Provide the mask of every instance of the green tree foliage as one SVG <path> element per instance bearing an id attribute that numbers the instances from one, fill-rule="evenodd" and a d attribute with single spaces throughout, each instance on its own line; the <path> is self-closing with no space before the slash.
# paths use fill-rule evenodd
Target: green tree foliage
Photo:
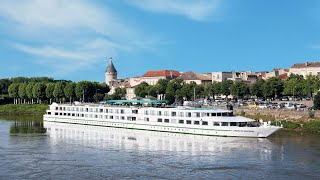
<path id="1" fill-rule="evenodd" d="M 318 109 L 319 111 L 320 107 L 320 93 L 319 92 L 314 96 L 314 100 L 313 101 L 315 109 Z"/>
<path id="2" fill-rule="evenodd" d="M 46 98 L 50 99 L 49 100 L 50 105 L 52 102 L 52 98 L 54 98 L 53 93 L 55 86 L 55 84 L 53 83 L 47 83 L 45 92 L 46 94 Z"/>
<path id="3" fill-rule="evenodd" d="M 60 82 L 62 81 L 55 83 L 55 87 L 53 92 L 53 96 L 61 103 L 61 101 L 64 97 L 64 92 L 65 82 Z"/>
<path id="4" fill-rule="evenodd" d="M 3 94 L 8 94 L 8 88 L 12 82 L 8 79 L 0 79 L 0 95 Z"/>
<path id="5" fill-rule="evenodd" d="M 248 94 L 249 92 L 247 84 L 246 84 L 243 82 L 235 82 L 235 83 L 231 85 L 230 90 L 231 94 L 238 97 L 242 97 L 241 98 Z"/>
<path id="6" fill-rule="evenodd" d="M 148 95 L 149 91 L 149 84 L 145 82 L 143 82 L 137 86 L 134 90 L 135 95 L 137 96 L 144 97 Z"/>
<path id="7" fill-rule="evenodd" d="M 211 82 L 213 83 L 209 83 L 204 86 L 204 92 L 205 96 L 210 97 L 212 97 L 214 100 L 215 95 L 217 95 L 221 92 L 219 92 L 220 87 L 220 83 L 216 82 Z"/>
<path id="8" fill-rule="evenodd" d="M 76 96 L 79 100 L 84 102 L 85 100 L 89 101 L 93 99 L 94 94 L 96 93 L 95 88 L 92 83 L 93 82 L 85 81 L 81 81 L 77 83 L 76 86 L 75 90 Z"/>
<path id="9" fill-rule="evenodd" d="M 33 87 L 32 91 L 33 95 L 33 97 L 37 99 L 37 103 L 40 103 L 41 104 L 43 99 L 45 98 L 46 94 L 45 95 L 46 86 L 45 84 L 41 82 L 37 82 Z"/>
<path id="10" fill-rule="evenodd" d="M 126 93 L 126 88 L 116 88 L 114 93 L 110 95 L 106 95 L 105 98 L 105 99 L 110 100 L 118 100 L 125 99 Z M 100 100 L 102 100 L 101 98 Z"/>
<path id="11" fill-rule="evenodd" d="M 273 78 L 269 78 L 264 84 L 264 86 L 263 93 L 265 97 L 276 97 L 282 94 L 283 90 L 283 81 L 278 77 L 271 77 Z"/>
<path id="12" fill-rule="evenodd" d="M 14 104 L 17 104 L 17 99 L 19 96 L 18 92 L 19 90 L 19 85 L 21 84 L 17 83 L 12 83 L 8 88 L 8 92 L 10 97 L 14 98 Z"/>
<path id="13" fill-rule="evenodd" d="M 30 84 L 29 82 L 26 88 L 26 94 L 29 100 L 31 100 L 32 105 L 33 103 L 33 86 L 36 84 L 34 82 L 30 82 Z"/>
<path id="14" fill-rule="evenodd" d="M 157 82 L 156 86 L 157 90 L 157 94 L 165 94 L 166 92 L 167 87 L 169 82 L 169 80 L 165 79 L 161 79 Z"/>
<path id="15" fill-rule="evenodd" d="M 181 90 L 184 83 L 182 79 L 175 79 L 171 81 L 170 81 L 167 86 L 165 98 L 171 103 L 175 102 L 180 101 L 183 99 L 184 95 L 182 91 Z"/>
<path id="16" fill-rule="evenodd" d="M 69 99 L 69 100 L 71 104 L 73 98 L 75 97 L 75 93 L 76 83 L 70 82 L 69 84 L 68 82 L 64 89 L 64 94 L 65 98 Z"/>
<path id="17" fill-rule="evenodd" d="M 263 90 L 264 88 L 265 80 L 261 79 L 258 79 L 255 83 L 251 84 L 249 88 L 251 96 L 252 95 L 258 97 L 262 97 L 264 96 L 263 91 L 265 90 Z"/>
<path id="18" fill-rule="evenodd" d="M 303 87 L 305 83 L 305 79 L 301 76 L 293 74 L 291 74 L 287 81 L 284 81 L 284 85 L 283 92 L 284 95 L 297 96 L 302 96 L 303 94 Z"/>
<path id="19" fill-rule="evenodd" d="M 19 86 L 19 88 L 18 93 L 20 98 L 24 100 L 24 104 L 27 97 L 28 98 L 26 93 L 26 89 L 27 85 L 26 83 L 21 83 Z"/>
<path id="20" fill-rule="evenodd" d="M 225 95 L 227 96 L 231 94 L 230 89 L 233 84 L 233 81 L 229 80 L 224 80 L 226 81 L 222 81 L 221 84 L 221 94 Z"/>
<path id="21" fill-rule="evenodd" d="M 318 91 L 318 90 L 320 87 L 320 80 L 319 76 L 315 76 L 307 75 L 303 85 L 303 90 L 302 90 L 304 95 L 306 95 L 310 97 L 313 97 L 313 94 Z"/>

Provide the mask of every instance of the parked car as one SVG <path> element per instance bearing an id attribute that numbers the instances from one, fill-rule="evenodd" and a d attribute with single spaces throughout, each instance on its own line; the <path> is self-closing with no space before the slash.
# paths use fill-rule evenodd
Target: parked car
<path id="1" fill-rule="evenodd" d="M 306 108 L 307 106 L 303 104 L 299 103 L 297 103 L 296 106 L 298 108 Z"/>

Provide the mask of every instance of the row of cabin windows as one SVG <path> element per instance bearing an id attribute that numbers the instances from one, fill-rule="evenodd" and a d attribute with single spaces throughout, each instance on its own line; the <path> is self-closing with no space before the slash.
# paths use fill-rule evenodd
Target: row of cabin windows
<path id="1" fill-rule="evenodd" d="M 109 119 L 126 120 L 124 119 L 131 121 L 136 121 L 136 117 L 129 117 L 125 118 L 125 116 L 115 116 L 101 115 L 85 114 L 68 113 L 57 113 L 56 111 L 55 115 L 66 116 L 82 117 L 91 118 L 100 118 Z"/>
<path id="2" fill-rule="evenodd" d="M 94 112 L 105 113 L 109 113 L 124 114 L 125 113 L 124 109 L 111 109 L 95 108 L 86 108 L 80 107 L 82 108 L 76 107 L 56 107 L 56 110 L 65 111 L 69 111 L 86 112 Z"/>
<path id="3" fill-rule="evenodd" d="M 201 124 L 200 121 L 183 120 L 179 120 L 177 121 L 176 119 L 172 119 L 171 118 L 171 123 L 186 124 L 202 125 L 208 125 L 208 122 L 206 121 L 201 121 Z M 170 121 L 169 119 L 165 119 L 159 118 L 158 117 L 157 122 L 160 122 L 169 123 Z M 149 122 L 149 118 L 145 118 L 147 122 L 148 120 Z"/>
<path id="4" fill-rule="evenodd" d="M 162 111 L 156 111 L 150 110 L 152 111 L 145 110 L 144 113 L 144 115 L 156 115 L 161 116 L 163 114 L 164 116 L 168 116 L 171 115 L 173 117 L 177 117 L 175 116 L 182 117 L 200 117 L 200 113 L 199 112 L 195 113 L 187 112 L 177 112 L 179 113 L 172 111 L 174 112 L 169 113 L 169 111 L 164 111 L 162 114 Z M 217 113 L 201 113 L 201 117 L 208 117 L 225 116 L 233 116 L 233 112 L 219 112 Z"/>

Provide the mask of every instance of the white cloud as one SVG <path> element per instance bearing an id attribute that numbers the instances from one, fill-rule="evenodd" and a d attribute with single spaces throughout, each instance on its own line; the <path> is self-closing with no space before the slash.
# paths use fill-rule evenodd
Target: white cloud
<path id="1" fill-rule="evenodd" d="M 146 34 L 140 32 L 131 24 L 125 19 L 108 7 L 100 6 L 92 1 L 81 0 L 2 0 L 0 7 L 0 18 L 1 24 L 6 24 L 7 33 L 11 36 L 17 39 L 9 43 L 13 47 L 22 52 L 27 53 L 54 67 L 58 70 L 62 67 L 73 67 L 64 69 L 64 72 L 71 73 L 91 64 L 105 61 L 105 57 L 114 56 L 122 52 L 134 52 L 135 50 L 144 49 L 146 45 L 151 46 L 155 45 L 157 42 L 150 43 Z M 42 63 L 38 60 L 34 60 L 35 63 Z"/>
<path id="2" fill-rule="evenodd" d="M 220 1 L 218 0 L 127 0 L 128 3 L 133 5 L 134 6 L 144 10 L 147 11 L 159 13 L 165 13 L 179 15 L 184 16 L 190 19 L 198 21 L 204 21 L 209 20 L 210 16 L 211 17 L 217 12 Z"/>

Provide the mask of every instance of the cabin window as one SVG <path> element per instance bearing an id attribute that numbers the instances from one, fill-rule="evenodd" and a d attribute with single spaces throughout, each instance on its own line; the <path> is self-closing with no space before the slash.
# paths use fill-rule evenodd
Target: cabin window
<path id="1" fill-rule="evenodd" d="M 149 114 L 147 110 L 145 110 L 144 113 L 146 115 L 148 115 Z"/>
<path id="2" fill-rule="evenodd" d="M 194 121 L 194 125 L 199 125 L 201 123 L 198 121 Z"/>
<path id="3" fill-rule="evenodd" d="M 115 119 L 119 119 L 119 116 L 115 116 Z"/>
<path id="4" fill-rule="evenodd" d="M 81 114 L 81 117 L 84 117 L 84 114 Z"/>
<path id="5" fill-rule="evenodd" d="M 88 116 L 88 114 L 85 114 L 86 119 Z"/>
<path id="6" fill-rule="evenodd" d="M 191 117 L 191 113 L 187 113 L 187 117 Z"/>
<path id="7" fill-rule="evenodd" d="M 210 117 L 210 113 L 206 113 L 206 116 L 209 117 Z"/>
<path id="8" fill-rule="evenodd" d="M 89 108 L 86 108 L 86 112 L 90 111 L 89 110 Z"/>
<path id="9" fill-rule="evenodd" d="M 166 123 L 169 123 L 169 119 L 164 119 L 165 124 Z"/>
<path id="10" fill-rule="evenodd" d="M 51 115 L 51 112 L 49 112 L 46 114 Z"/>
<path id="11" fill-rule="evenodd" d="M 80 111 L 83 112 L 83 108 L 80 108 Z"/>
<path id="12" fill-rule="evenodd" d="M 95 115 L 95 118 L 98 118 L 98 115 Z"/>
<path id="13" fill-rule="evenodd" d="M 184 120 L 179 120 L 179 124 L 184 124 Z"/>
<path id="14" fill-rule="evenodd" d="M 184 113 L 183 112 L 179 112 L 179 116 L 182 117 L 184 117 Z"/>
<path id="15" fill-rule="evenodd" d="M 71 108 L 67 107 L 67 111 L 70 111 L 70 109 Z"/>
<path id="16" fill-rule="evenodd" d="M 72 113 L 72 116 L 75 116 L 75 113 Z"/>
<path id="17" fill-rule="evenodd" d="M 57 110 L 58 110 L 58 107 L 54 108 Z"/>
<path id="18" fill-rule="evenodd" d="M 221 125 L 217 122 L 215 122 L 214 121 L 213 126 L 219 126 Z"/>
<path id="19" fill-rule="evenodd" d="M 122 114 L 124 114 L 124 109 L 121 109 L 120 112 Z"/>
<path id="20" fill-rule="evenodd" d="M 157 115 L 161 115 L 161 111 L 159 111 L 158 110 Z"/>
<path id="21" fill-rule="evenodd" d="M 108 117 L 109 116 L 105 115 L 105 119 L 108 119 Z"/>
<path id="22" fill-rule="evenodd" d="M 221 113 L 217 113 L 217 116 L 221 116 Z"/>
<path id="23" fill-rule="evenodd" d="M 155 115 L 155 111 L 150 111 L 150 115 Z"/>
<path id="24" fill-rule="evenodd" d="M 110 116 L 110 119 L 113 119 L 113 116 Z"/>
<path id="25" fill-rule="evenodd" d="M 79 109 L 80 108 L 76 107 L 76 111 L 79 111 Z"/>
<path id="26" fill-rule="evenodd" d="M 163 119 L 159 118 L 158 117 L 157 122 L 162 122 L 162 120 Z"/>
<path id="27" fill-rule="evenodd" d="M 229 112 L 228 115 L 229 116 L 233 116 L 233 112 Z"/>
<path id="28" fill-rule="evenodd" d="M 121 120 L 125 120 L 125 117 L 123 116 L 121 116 Z"/>
<path id="29" fill-rule="evenodd" d="M 119 114 L 119 109 L 115 109 L 115 113 L 118 114 Z"/>
<path id="30" fill-rule="evenodd" d="M 222 116 L 227 116 L 227 112 L 223 112 L 225 113 L 222 113 Z"/>
<path id="31" fill-rule="evenodd" d="M 138 114 L 138 110 L 132 110 L 133 115 L 134 114 Z"/>
<path id="32" fill-rule="evenodd" d="M 100 113 L 103 113 L 103 109 L 100 109 Z"/>
<path id="33" fill-rule="evenodd" d="M 192 124 L 192 121 L 190 120 L 186 120 L 186 124 Z"/>
<path id="34" fill-rule="evenodd" d="M 131 121 L 132 119 L 132 117 L 127 117 L 127 120 Z"/>
<path id="35" fill-rule="evenodd" d="M 171 119 L 171 123 L 177 123 L 176 119 Z"/>
<path id="36" fill-rule="evenodd" d="M 222 122 L 222 126 L 228 126 L 228 122 Z"/>
<path id="37" fill-rule="evenodd" d="M 202 121 L 202 125 L 208 125 L 208 122 L 206 121 Z"/>
<path id="38" fill-rule="evenodd" d="M 136 121 L 136 117 L 132 117 L 132 121 Z"/>
<path id="39" fill-rule="evenodd" d="M 99 118 L 103 118 L 103 116 L 101 115 L 99 115 Z"/>
<path id="40" fill-rule="evenodd" d="M 68 114 L 64 113 L 63 115 L 66 116 Z"/>
<path id="41" fill-rule="evenodd" d="M 217 116 L 217 113 L 211 113 L 211 116 Z"/>
<path id="42" fill-rule="evenodd" d="M 232 122 L 231 121 L 230 126 L 238 126 L 236 122 Z"/>
<path id="43" fill-rule="evenodd" d="M 174 116 L 172 117 L 176 116 L 176 112 L 171 112 L 171 116 Z"/>
<path id="44" fill-rule="evenodd" d="M 90 114 L 89 117 L 92 118 L 93 116 L 94 115 Z"/>
<path id="45" fill-rule="evenodd" d="M 58 115 L 58 113 L 55 113 L 55 115 Z"/>
<path id="46" fill-rule="evenodd" d="M 200 113 L 196 113 L 196 117 L 200 117 Z"/>
<path id="47" fill-rule="evenodd" d="M 113 113 L 113 109 L 111 109 L 110 108 L 109 113 Z"/>
<path id="48" fill-rule="evenodd" d="M 62 116 L 62 113 L 58 114 L 61 116 Z"/>
<path id="49" fill-rule="evenodd" d="M 146 118 L 145 116 L 144 121 L 149 121 L 149 118 Z"/>

